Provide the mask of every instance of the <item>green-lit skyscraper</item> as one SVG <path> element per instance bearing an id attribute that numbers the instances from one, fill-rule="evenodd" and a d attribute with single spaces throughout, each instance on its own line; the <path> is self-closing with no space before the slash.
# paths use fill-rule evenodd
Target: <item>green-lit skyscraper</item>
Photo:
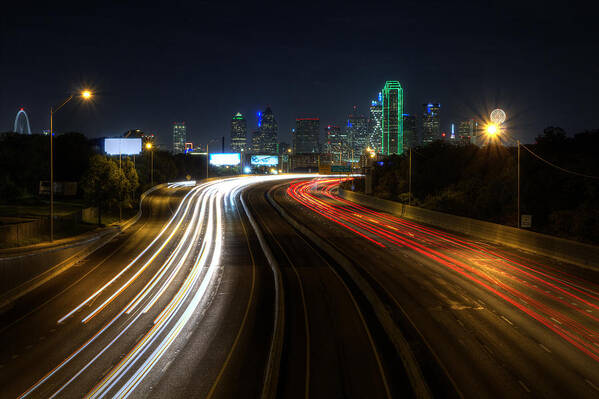
<path id="1" fill-rule="evenodd" d="M 382 140 L 381 147 L 383 155 L 398 154 L 403 154 L 403 89 L 398 81 L 387 81 L 382 91 Z"/>

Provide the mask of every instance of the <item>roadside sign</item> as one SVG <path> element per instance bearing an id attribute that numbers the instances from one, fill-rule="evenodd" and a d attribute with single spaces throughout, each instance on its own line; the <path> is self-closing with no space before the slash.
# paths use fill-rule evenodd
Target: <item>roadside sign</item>
<path id="1" fill-rule="evenodd" d="M 332 165 L 319 165 L 319 172 L 317 173 L 325 175 L 331 174 L 332 169 L 331 166 Z"/>
<path id="2" fill-rule="evenodd" d="M 350 173 L 351 171 L 351 167 L 344 165 L 332 165 L 331 168 L 331 173 Z"/>
<path id="3" fill-rule="evenodd" d="M 521 227 L 524 228 L 531 228 L 532 226 L 532 215 L 521 215 Z"/>

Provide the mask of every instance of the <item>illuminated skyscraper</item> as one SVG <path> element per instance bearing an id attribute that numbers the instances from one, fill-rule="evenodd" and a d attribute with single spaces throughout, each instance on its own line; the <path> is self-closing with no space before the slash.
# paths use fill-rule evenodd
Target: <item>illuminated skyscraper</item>
<path id="1" fill-rule="evenodd" d="M 234 152 L 239 152 L 246 151 L 247 143 L 247 123 L 245 119 L 242 114 L 238 112 L 232 119 L 231 124 L 231 150 Z"/>
<path id="2" fill-rule="evenodd" d="M 341 127 L 334 125 L 329 125 L 324 129 L 326 140 L 326 144 L 324 150 L 324 152 L 328 154 L 332 154 L 334 160 L 339 160 L 341 156 L 345 142 L 344 138 L 346 137 L 342 132 Z"/>
<path id="3" fill-rule="evenodd" d="M 347 123 L 345 129 L 346 134 L 349 140 L 349 144 L 354 154 L 354 158 L 359 159 L 360 155 L 368 146 L 369 139 L 368 126 L 368 119 L 363 115 L 358 113 L 357 106 L 354 104 L 352 113 L 348 115 Z"/>
<path id="4" fill-rule="evenodd" d="M 403 154 L 403 89 L 398 81 L 387 81 L 382 91 L 382 130 L 381 153 L 385 155 L 394 154 Z"/>
<path id="5" fill-rule="evenodd" d="M 296 121 L 296 127 L 293 138 L 293 154 L 302 154 L 319 153 L 319 141 L 320 123 L 319 118 L 298 118 Z"/>
<path id="6" fill-rule="evenodd" d="M 372 148 L 378 153 L 382 152 L 381 151 L 382 135 L 382 94 L 379 91 L 378 100 L 372 100 L 371 102 L 369 118 L 368 122 L 369 130 L 369 141 L 368 145 Z"/>
<path id="7" fill-rule="evenodd" d="M 404 150 L 418 146 L 417 128 L 416 117 L 415 115 L 403 114 L 403 144 Z"/>
<path id="8" fill-rule="evenodd" d="M 426 104 L 423 104 L 422 127 L 422 131 L 423 143 L 426 144 L 432 143 L 433 141 L 441 139 L 440 124 L 440 119 L 439 115 L 441 107 L 439 103 L 430 103 Z"/>
<path id="9" fill-rule="evenodd" d="M 271 109 L 268 105 L 263 113 L 259 113 L 258 118 L 259 139 L 260 145 L 260 151 L 265 154 L 272 154 L 274 155 L 278 153 L 277 146 L 278 148 L 278 125 Z"/>
<path id="10" fill-rule="evenodd" d="M 187 140 L 186 127 L 185 122 L 173 122 L 173 153 L 177 154 L 178 153 L 185 153 L 185 144 Z"/>

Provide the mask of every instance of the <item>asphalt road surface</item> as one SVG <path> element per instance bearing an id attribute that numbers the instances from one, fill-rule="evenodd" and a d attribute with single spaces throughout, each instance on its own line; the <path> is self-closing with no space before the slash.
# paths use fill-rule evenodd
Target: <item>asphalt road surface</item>
<path id="1" fill-rule="evenodd" d="M 369 281 L 386 303 L 421 364 L 422 372 L 433 395 L 443 397 L 448 390 L 442 379 L 449 380 L 454 393 L 467 397 L 599 397 L 599 281 L 597 273 L 491 243 L 467 238 L 354 204 L 337 196 L 335 191 L 340 179 L 329 179 L 317 181 L 299 181 L 275 191 L 273 196 L 289 214 L 330 243 L 348 258 Z"/>
<path id="2" fill-rule="evenodd" d="M 370 285 L 393 323 L 407 343 L 431 397 L 599 397 L 599 289 L 597 274 L 526 253 L 463 237 L 349 203 L 336 195 L 337 178 L 315 181 L 310 176 L 224 178 L 196 185 L 173 184 L 153 192 L 144 200 L 142 217 L 131 228 L 54 279 L 26 295 L 0 314 L 0 397 L 57 398 L 101 397 L 210 398 L 381 398 L 417 396 L 408 367 L 366 295 L 334 257 L 290 224 L 270 202 L 275 200 L 288 215 L 333 246 Z"/>
<path id="3" fill-rule="evenodd" d="M 248 179 L 228 179 L 195 186 L 175 185 L 155 191 L 144 201 L 142 218 L 127 231 L 52 281 L 22 298 L 1 315 L 0 341 L 0 397 L 21 397 L 258 397 L 263 387 L 263 376 L 270 347 L 274 313 L 272 275 L 249 227 L 231 193 L 248 183 Z"/>

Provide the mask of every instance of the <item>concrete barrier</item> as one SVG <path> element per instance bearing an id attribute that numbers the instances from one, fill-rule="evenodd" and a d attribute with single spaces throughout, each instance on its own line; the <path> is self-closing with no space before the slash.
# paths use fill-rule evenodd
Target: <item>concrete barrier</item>
<path id="1" fill-rule="evenodd" d="M 339 188 L 339 196 L 347 200 L 369 207 L 380 210 L 421 223 L 437 227 L 446 230 L 463 234 L 486 241 L 496 243 L 550 257 L 556 260 L 577 265 L 581 267 L 599 271 L 599 247 L 530 231 L 502 225 L 425 209 L 358 193 Z"/>

